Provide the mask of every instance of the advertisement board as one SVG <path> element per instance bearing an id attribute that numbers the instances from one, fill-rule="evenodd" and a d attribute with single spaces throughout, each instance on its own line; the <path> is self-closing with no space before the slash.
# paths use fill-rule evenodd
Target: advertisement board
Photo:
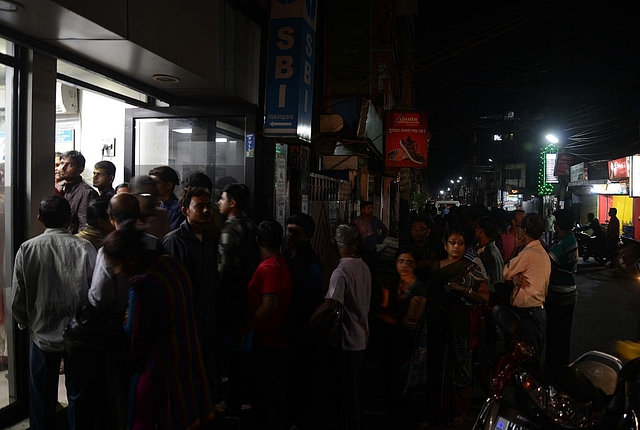
<path id="1" fill-rule="evenodd" d="M 614 160 L 608 162 L 609 180 L 613 181 L 617 181 L 621 179 L 625 179 L 629 178 L 629 174 L 628 163 L 627 157 Z"/>
<path id="2" fill-rule="evenodd" d="M 425 168 L 427 165 L 428 141 L 428 128 L 427 113 L 423 111 L 386 111 L 385 156 L 385 167 Z"/>

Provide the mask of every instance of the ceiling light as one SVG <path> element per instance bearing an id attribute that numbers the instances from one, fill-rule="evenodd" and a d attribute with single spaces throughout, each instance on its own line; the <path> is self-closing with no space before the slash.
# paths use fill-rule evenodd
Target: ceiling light
<path id="1" fill-rule="evenodd" d="M 177 77 L 171 75 L 161 74 L 154 74 L 153 77 L 154 80 L 163 83 L 179 83 L 180 79 Z"/>
<path id="2" fill-rule="evenodd" d="M 227 142 L 227 138 L 221 137 L 219 138 L 215 138 L 215 142 L 218 143 L 225 143 Z"/>
<path id="3" fill-rule="evenodd" d="M 19 3 L 16 2 L 11 0 L 0 0 L 0 11 L 13 12 L 24 9 L 24 6 Z"/>
<path id="4" fill-rule="evenodd" d="M 192 132 L 192 128 L 179 128 L 177 129 L 173 129 L 172 131 L 183 134 L 191 134 Z"/>

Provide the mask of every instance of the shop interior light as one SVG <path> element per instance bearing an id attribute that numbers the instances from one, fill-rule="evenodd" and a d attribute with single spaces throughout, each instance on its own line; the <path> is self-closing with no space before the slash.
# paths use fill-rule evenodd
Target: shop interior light
<path id="1" fill-rule="evenodd" d="M 191 134 L 192 132 L 192 128 L 177 128 L 179 129 L 174 129 L 171 131 L 176 132 L 182 134 Z"/>
<path id="2" fill-rule="evenodd" d="M 223 137 L 217 137 L 216 139 L 215 137 L 215 142 L 218 143 L 226 143 L 228 141 L 227 138 Z"/>

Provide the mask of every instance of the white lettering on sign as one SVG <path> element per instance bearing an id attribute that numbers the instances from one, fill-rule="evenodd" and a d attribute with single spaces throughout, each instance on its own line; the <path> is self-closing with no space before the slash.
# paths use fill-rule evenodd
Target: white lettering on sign
<path id="1" fill-rule="evenodd" d="M 284 50 L 292 49 L 295 43 L 294 36 L 295 33 L 293 28 L 289 26 L 285 26 L 278 30 L 278 38 L 280 39 L 276 44 L 279 49 Z"/>

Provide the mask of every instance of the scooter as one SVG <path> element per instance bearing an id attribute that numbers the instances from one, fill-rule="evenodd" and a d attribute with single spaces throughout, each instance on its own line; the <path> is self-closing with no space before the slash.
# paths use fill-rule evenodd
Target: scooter
<path id="1" fill-rule="evenodd" d="M 639 430 L 638 419 L 629 399 L 630 386 L 640 372 L 640 358 L 632 360 L 625 365 L 616 357 L 597 351 L 587 352 L 567 366 L 563 374 L 552 381 L 546 380 L 539 362 L 532 357 L 531 349 L 522 342 L 517 342 L 511 353 L 504 356 L 498 364 L 492 383 L 492 392 L 484 403 L 472 429 L 479 430 L 605 429 L 626 430 Z M 513 336 L 519 329 L 519 322 L 516 317 L 497 318 L 496 323 L 502 328 L 506 327 Z"/>

